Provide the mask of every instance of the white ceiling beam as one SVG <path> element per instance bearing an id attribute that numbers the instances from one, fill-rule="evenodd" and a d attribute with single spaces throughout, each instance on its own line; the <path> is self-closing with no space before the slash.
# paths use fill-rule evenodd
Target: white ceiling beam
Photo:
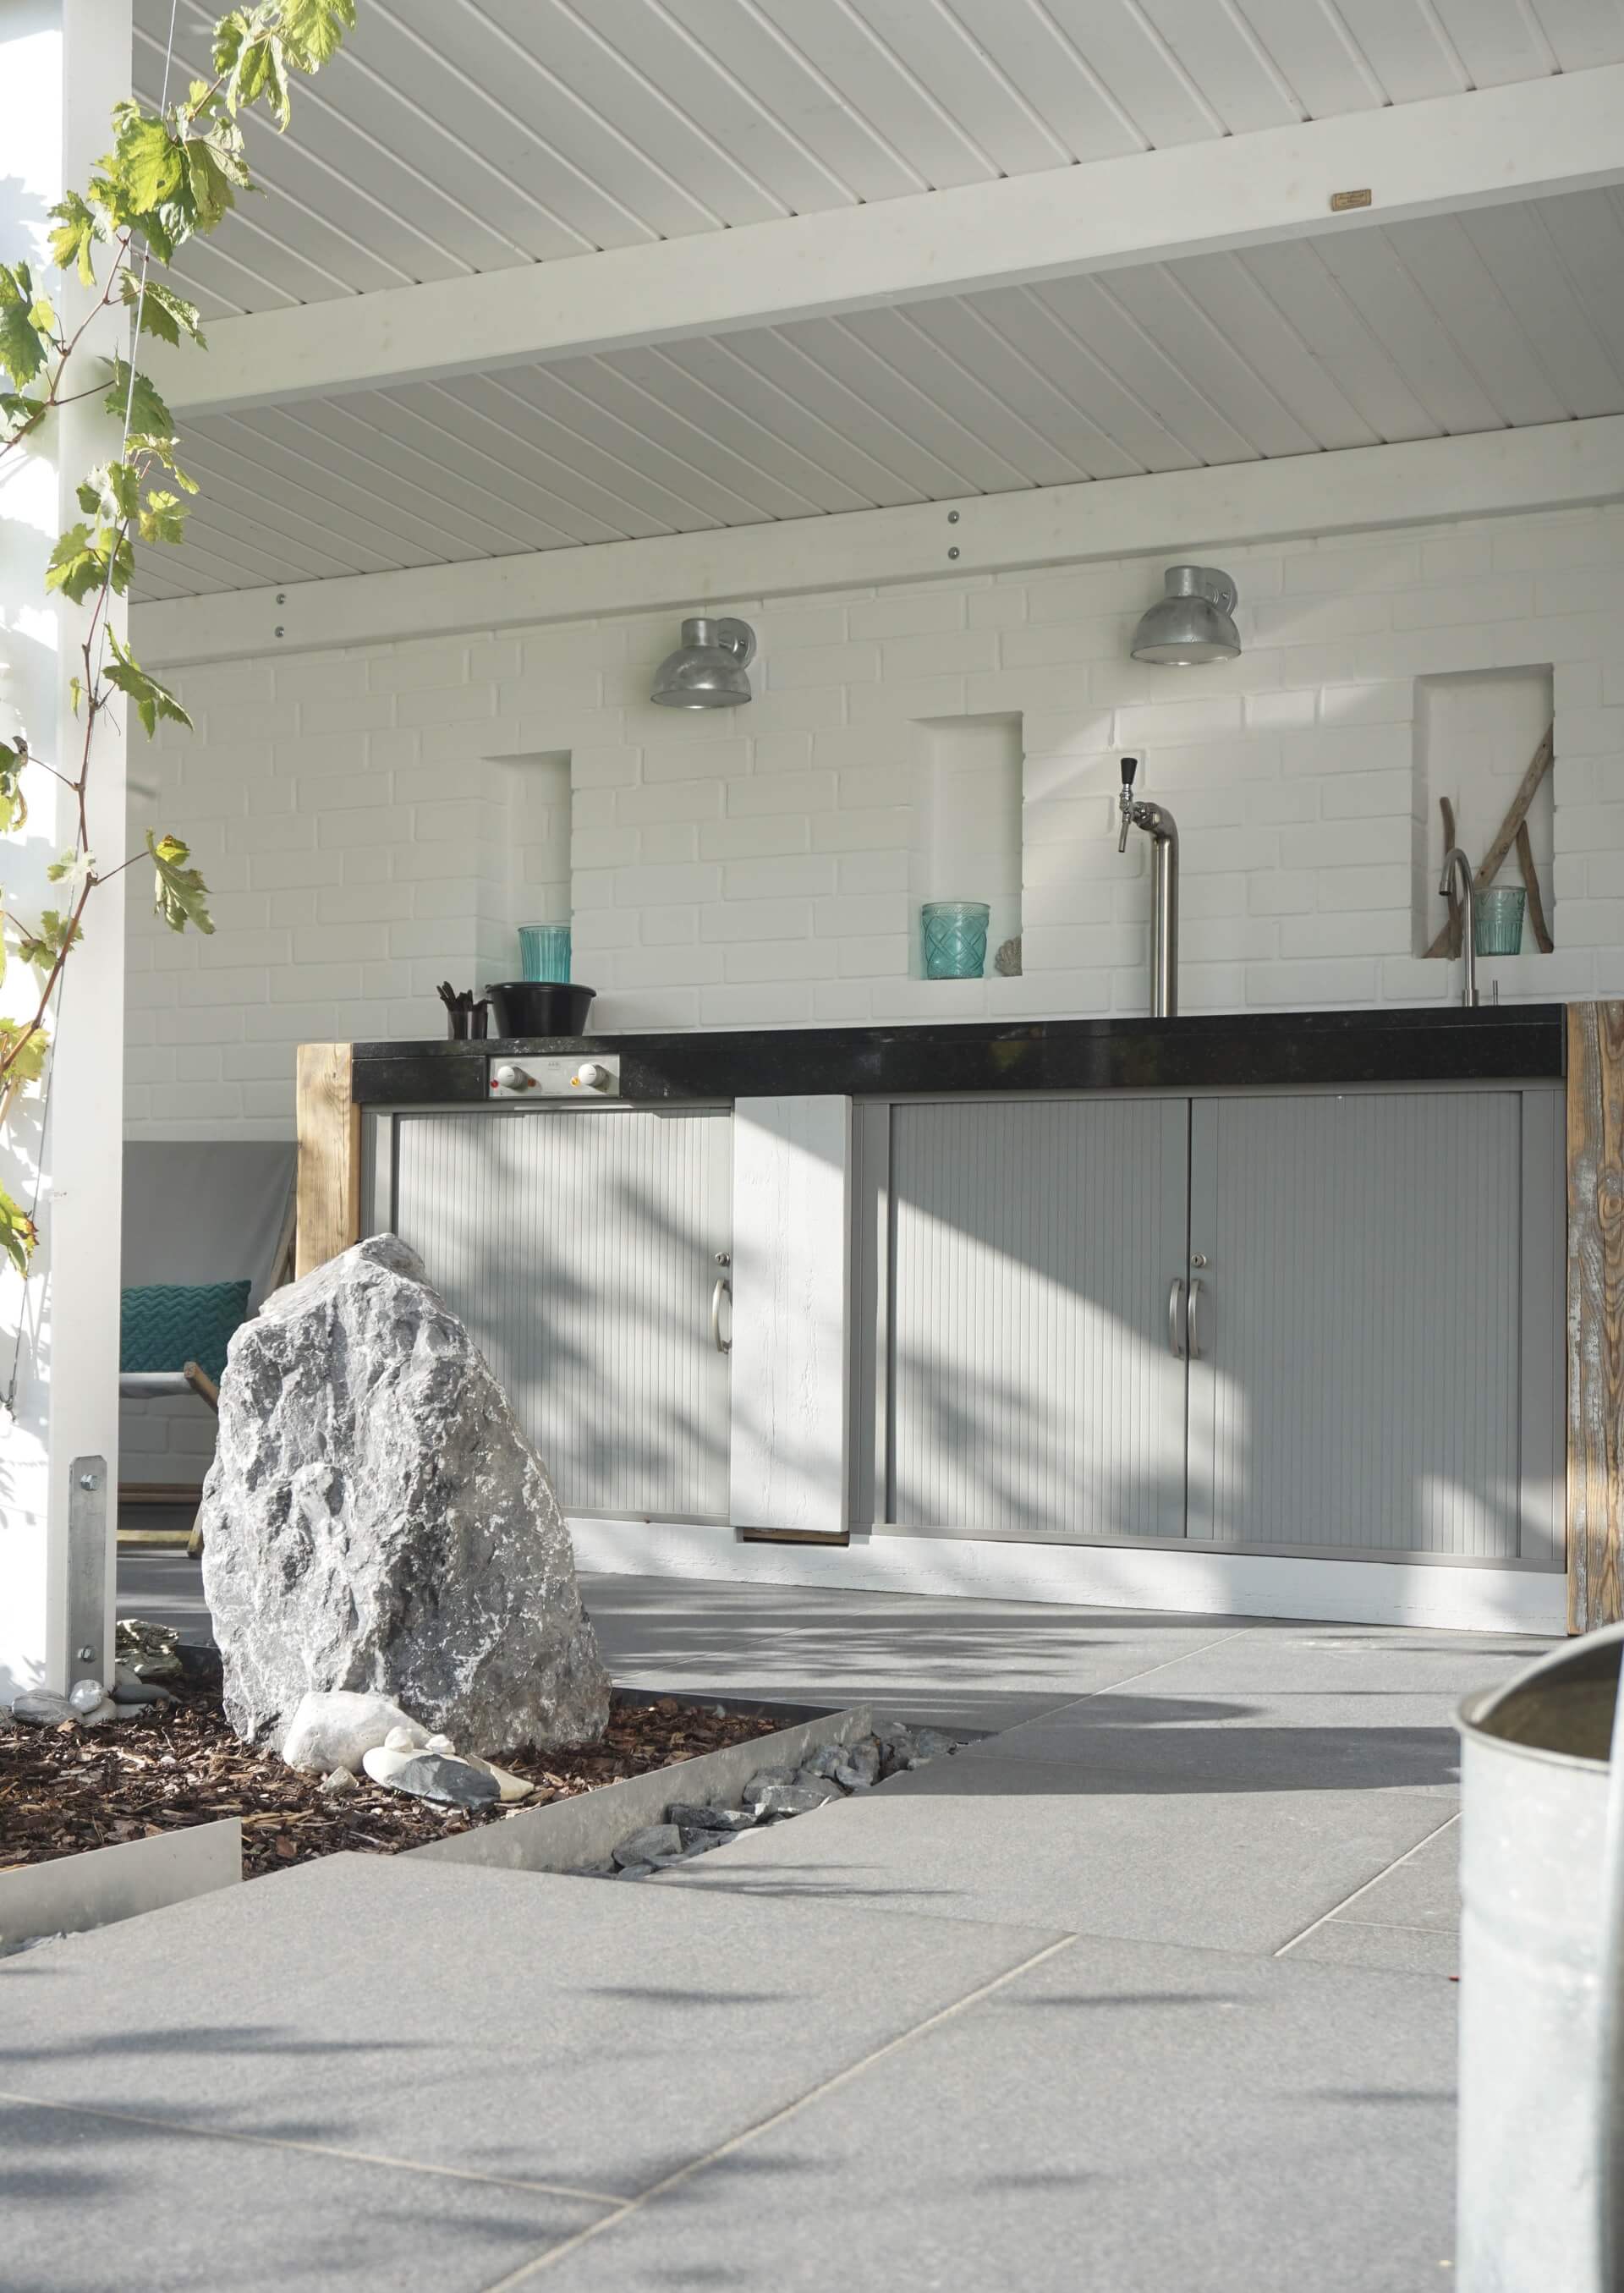
<path id="1" fill-rule="evenodd" d="M 892 200 L 213 322 L 206 357 L 152 349 L 154 377 L 178 414 L 219 412 L 621 348 L 1176 257 L 1624 181 L 1624 64 Z M 1336 195 L 1368 191 L 1368 207 L 1334 213 Z"/>
<path id="2" fill-rule="evenodd" d="M 1624 415 L 1531 427 L 968 498 L 958 503 L 865 511 L 687 535 L 610 543 L 137 604 L 132 623 L 136 653 L 150 668 L 348 646 L 662 608 L 687 611 L 771 596 L 1149 555 L 1175 555 L 1230 545 L 1584 506 L 1624 498 Z"/>

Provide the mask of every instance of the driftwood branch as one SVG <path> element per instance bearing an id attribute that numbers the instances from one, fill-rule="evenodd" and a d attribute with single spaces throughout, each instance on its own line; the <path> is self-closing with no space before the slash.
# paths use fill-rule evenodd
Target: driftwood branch
<path id="1" fill-rule="evenodd" d="M 1528 913 L 1537 947 L 1540 952 L 1553 952 L 1554 942 L 1545 913 L 1528 828 L 1525 820 L 1518 828 L 1516 839 L 1517 856 L 1527 895 Z"/>
<path id="2" fill-rule="evenodd" d="M 1554 723 L 1539 743 L 1500 827 L 1474 875 L 1478 889 L 1487 888 L 1514 845 L 1536 792 L 1552 765 L 1554 755 Z M 1458 955 L 1460 951 L 1460 920 L 1456 902 L 1451 895 L 1449 918 L 1425 952 L 1428 957 Z M 1447 799 L 1441 798 L 1447 848 L 1454 842 L 1453 814 Z"/>

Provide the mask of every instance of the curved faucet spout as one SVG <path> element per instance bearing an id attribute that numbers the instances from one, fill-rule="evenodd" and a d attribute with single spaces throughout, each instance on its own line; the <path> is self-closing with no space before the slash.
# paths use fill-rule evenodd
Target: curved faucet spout
<path id="1" fill-rule="evenodd" d="M 1452 845 L 1445 855 L 1438 889 L 1446 898 L 1449 895 L 1453 880 L 1458 878 L 1463 908 L 1462 949 L 1464 960 L 1462 1005 L 1469 1009 L 1477 1006 L 1480 1000 L 1476 979 L 1475 921 L 1476 881 L 1467 855 L 1460 847 Z"/>

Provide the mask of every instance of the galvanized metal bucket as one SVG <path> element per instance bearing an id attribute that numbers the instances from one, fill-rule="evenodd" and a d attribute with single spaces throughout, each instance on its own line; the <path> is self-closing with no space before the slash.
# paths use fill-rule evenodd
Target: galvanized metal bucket
<path id="1" fill-rule="evenodd" d="M 1610 1765 L 1624 1625 L 1590 1634 L 1544 1658 L 1506 1683 L 1467 1699 L 1458 1714 L 1463 1743 L 1462 2014 L 1457 2282 L 1462 2293 L 1613 2293 L 1606 2257 L 1616 2248 L 1608 2209 L 1618 2196 L 1614 2138 L 1620 2013 L 1620 1825 L 1609 1827 Z"/>

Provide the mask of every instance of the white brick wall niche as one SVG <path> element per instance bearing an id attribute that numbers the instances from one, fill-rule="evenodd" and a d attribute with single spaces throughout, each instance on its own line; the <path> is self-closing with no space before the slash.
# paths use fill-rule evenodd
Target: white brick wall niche
<path id="1" fill-rule="evenodd" d="M 1458 840 L 1475 869 L 1499 830 L 1525 773 L 1555 720 L 1554 675 L 1549 663 L 1418 677 L 1416 681 L 1414 733 L 1413 910 L 1415 953 L 1423 956 L 1446 920 L 1447 906 L 1439 887 L 1445 847 L 1441 798 L 1452 804 Z M 1526 815 L 1535 870 L 1551 937 L 1561 946 L 1562 932 L 1553 883 L 1557 764 L 1547 773 Z M 1384 774 L 1370 775 L 1368 809 L 1376 819 L 1393 809 Z M 1495 884 L 1519 887 L 1524 881 L 1514 848 L 1496 873 Z M 1522 953 L 1538 952 L 1531 921 L 1525 917 Z"/>
<path id="2" fill-rule="evenodd" d="M 952 899 L 983 901 L 990 907 L 986 975 L 993 977 L 995 953 L 1006 940 L 1019 937 L 1022 929 L 1024 743 L 1021 718 L 1017 713 L 927 719 L 912 729 L 917 741 L 911 861 L 912 910 L 907 918 L 911 976 L 923 977 L 922 931 L 919 910 L 927 902 Z"/>

